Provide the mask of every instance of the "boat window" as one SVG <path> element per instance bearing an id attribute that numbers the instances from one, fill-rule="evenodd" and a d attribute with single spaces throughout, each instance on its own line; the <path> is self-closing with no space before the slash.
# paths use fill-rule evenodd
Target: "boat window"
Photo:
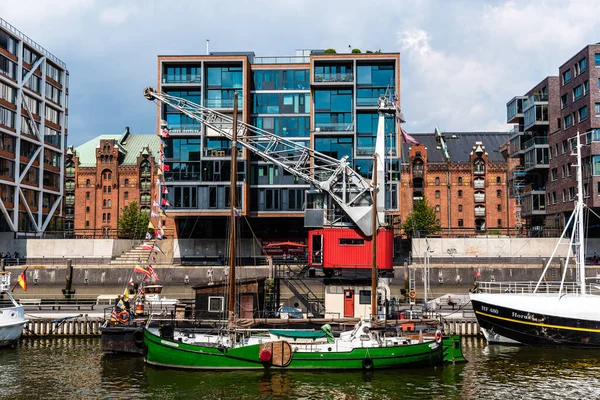
<path id="1" fill-rule="evenodd" d="M 223 310 L 223 297 L 211 296 L 208 299 L 208 311 L 211 312 L 222 312 Z"/>
<path id="2" fill-rule="evenodd" d="M 364 245 L 364 239 L 343 238 L 342 238 L 339 239 L 339 244 L 342 245 Z"/>

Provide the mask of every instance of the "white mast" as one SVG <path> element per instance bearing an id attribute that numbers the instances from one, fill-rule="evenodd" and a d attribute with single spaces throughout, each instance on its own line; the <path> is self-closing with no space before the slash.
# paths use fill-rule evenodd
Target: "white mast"
<path id="1" fill-rule="evenodd" d="M 576 173 L 577 183 L 577 201 L 576 205 L 577 211 L 578 247 L 578 262 L 581 294 L 586 295 L 585 272 L 585 257 L 584 234 L 584 218 L 583 209 L 584 205 L 583 196 L 582 169 L 581 146 L 580 134 L 577 131 L 576 143 L 577 169 Z"/>

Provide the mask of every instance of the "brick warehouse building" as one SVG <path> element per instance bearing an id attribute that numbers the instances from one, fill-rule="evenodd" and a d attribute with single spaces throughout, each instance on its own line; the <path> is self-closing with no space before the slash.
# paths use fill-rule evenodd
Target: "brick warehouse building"
<path id="1" fill-rule="evenodd" d="M 66 188 L 65 201 L 66 229 L 74 231 L 76 236 L 97 237 L 116 237 L 118 217 L 130 202 L 136 201 L 142 210 L 149 212 L 155 195 L 156 165 L 160 139 L 154 134 L 131 134 L 127 127 L 123 134 L 111 134 L 101 135 L 75 148 L 68 147 L 65 164 Z"/>
<path id="2" fill-rule="evenodd" d="M 523 96 L 517 96 L 507 103 L 507 123 L 516 123 L 511 136 L 510 157 L 521 157 L 521 168 L 516 170 L 512 185 L 515 198 L 523 198 L 523 215 L 530 235 L 556 235 L 564 226 L 573 208 L 576 195 L 575 157 L 572 153 L 577 132 L 581 134 L 582 148 L 584 201 L 598 213 L 600 205 L 600 44 L 592 44 L 584 48 L 559 67 L 559 75 L 547 78 Z M 599 220 L 589 212 L 588 231 L 589 236 L 600 236 Z"/>
<path id="3" fill-rule="evenodd" d="M 425 197 L 429 205 L 435 209 L 442 228 L 441 234 L 448 236 L 474 235 L 478 233 L 515 234 L 517 204 L 509 198 L 508 187 L 508 173 L 514 160 L 507 160 L 500 150 L 509 137 L 507 132 L 495 132 L 441 133 L 436 129 L 435 133 L 416 133 L 411 135 L 418 141 L 419 145 L 403 145 L 403 165 L 401 181 L 401 214 L 403 222 L 412 210 L 413 202 Z"/>
<path id="4" fill-rule="evenodd" d="M 64 181 L 63 167 L 68 123 L 68 94 L 69 74 L 63 62 L 10 24 L 0 18 L 0 232 L 13 232 L 40 235 L 44 232 L 63 229 L 62 220 Z"/>

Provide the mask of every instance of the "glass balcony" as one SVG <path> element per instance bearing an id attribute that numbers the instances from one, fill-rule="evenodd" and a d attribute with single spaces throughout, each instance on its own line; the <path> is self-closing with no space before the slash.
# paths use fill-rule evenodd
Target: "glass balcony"
<path id="1" fill-rule="evenodd" d="M 201 74 L 164 74 L 162 79 L 162 83 L 179 83 L 177 84 L 186 83 L 192 83 L 201 84 Z"/>
<path id="2" fill-rule="evenodd" d="M 233 108 L 234 100 L 232 99 L 206 99 L 205 102 L 204 106 L 210 108 L 228 108 L 232 109 Z M 239 96 L 238 101 L 238 109 L 242 110 L 243 109 L 243 105 L 242 96 Z"/>
<path id="3" fill-rule="evenodd" d="M 549 121 L 548 109 L 548 105 L 536 105 L 530 108 L 525 111 L 524 116 L 524 128 L 527 129 L 534 125 L 548 125 Z"/>
<path id="4" fill-rule="evenodd" d="M 544 136 L 540 136 L 542 137 L 535 137 L 528 140 L 524 143 L 523 148 L 523 149 L 527 149 L 536 145 L 547 145 L 548 143 L 548 138 Z"/>
<path id="5" fill-rule="evenodd" d="M 344 83 L 352 83 L 354 80 L 354 73 L 314 73 L 314 83 L 329 83 L 333 82 Z"/>
<path id="6" fill-rule="evenodd" d="M 543 102 L 548 102 L 548 95 L 546 94 L 534 94 L 525 100 L 523 103 L 522 109 L 525 111 L 536 103 Z"/>
<path id="7" fill-rule="evenodd" d="M 315 132 L 335 132 L 354 131 L 354 123 L 338 123 L 332 122 L 326 123 L 323 122 L 319 123 L 315 123 Z"/>
<path id="8" fill-rule="evenodd" d="M 523 118 L 523 102 L 526 98 L 525 97 L 517 96 L 507 103 L 507 123 L 514 123 L 518 122 L 519 118 Z"/>

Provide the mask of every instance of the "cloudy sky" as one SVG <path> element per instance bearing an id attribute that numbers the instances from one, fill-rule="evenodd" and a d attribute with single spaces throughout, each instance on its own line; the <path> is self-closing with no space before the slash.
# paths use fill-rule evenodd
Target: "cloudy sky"
<path id="1" fill-rule="evenodd" d="M 401 53 L 401 96 L 403 112 L 408 122 L 405 128 L 410 132 L 431 132 L 436 125 L 443 131 L 464 131 L 507 130 L 505 103 L 516 94 L 523 94 L 546 76 L 558 74 L 558 66 L 587 44 L 600 41 L 600 19 L 596 18 L 600 1 L 540 0 L 535 1 L 401 0 L 386 2 L 358 0 L 210 0 L 194 1 L 58 0 L 1 0 L 0 16 L 64 61 L 70 70 L 69 143 L 77 145 L 99 134 L 122 132 L 127 125 L 135 133 L 150 133 L 155 131 L 155 107 L 142 96 L 143 87 L 156 84 L 156 55 L 161 54 L 206 54 L 206 39 L 210 39 L 211 51 L 254 51 L 257 56 L 293 55 L 296 49 L 321 49 L 333 47 L 341 53 L 349 47 Z"/>

